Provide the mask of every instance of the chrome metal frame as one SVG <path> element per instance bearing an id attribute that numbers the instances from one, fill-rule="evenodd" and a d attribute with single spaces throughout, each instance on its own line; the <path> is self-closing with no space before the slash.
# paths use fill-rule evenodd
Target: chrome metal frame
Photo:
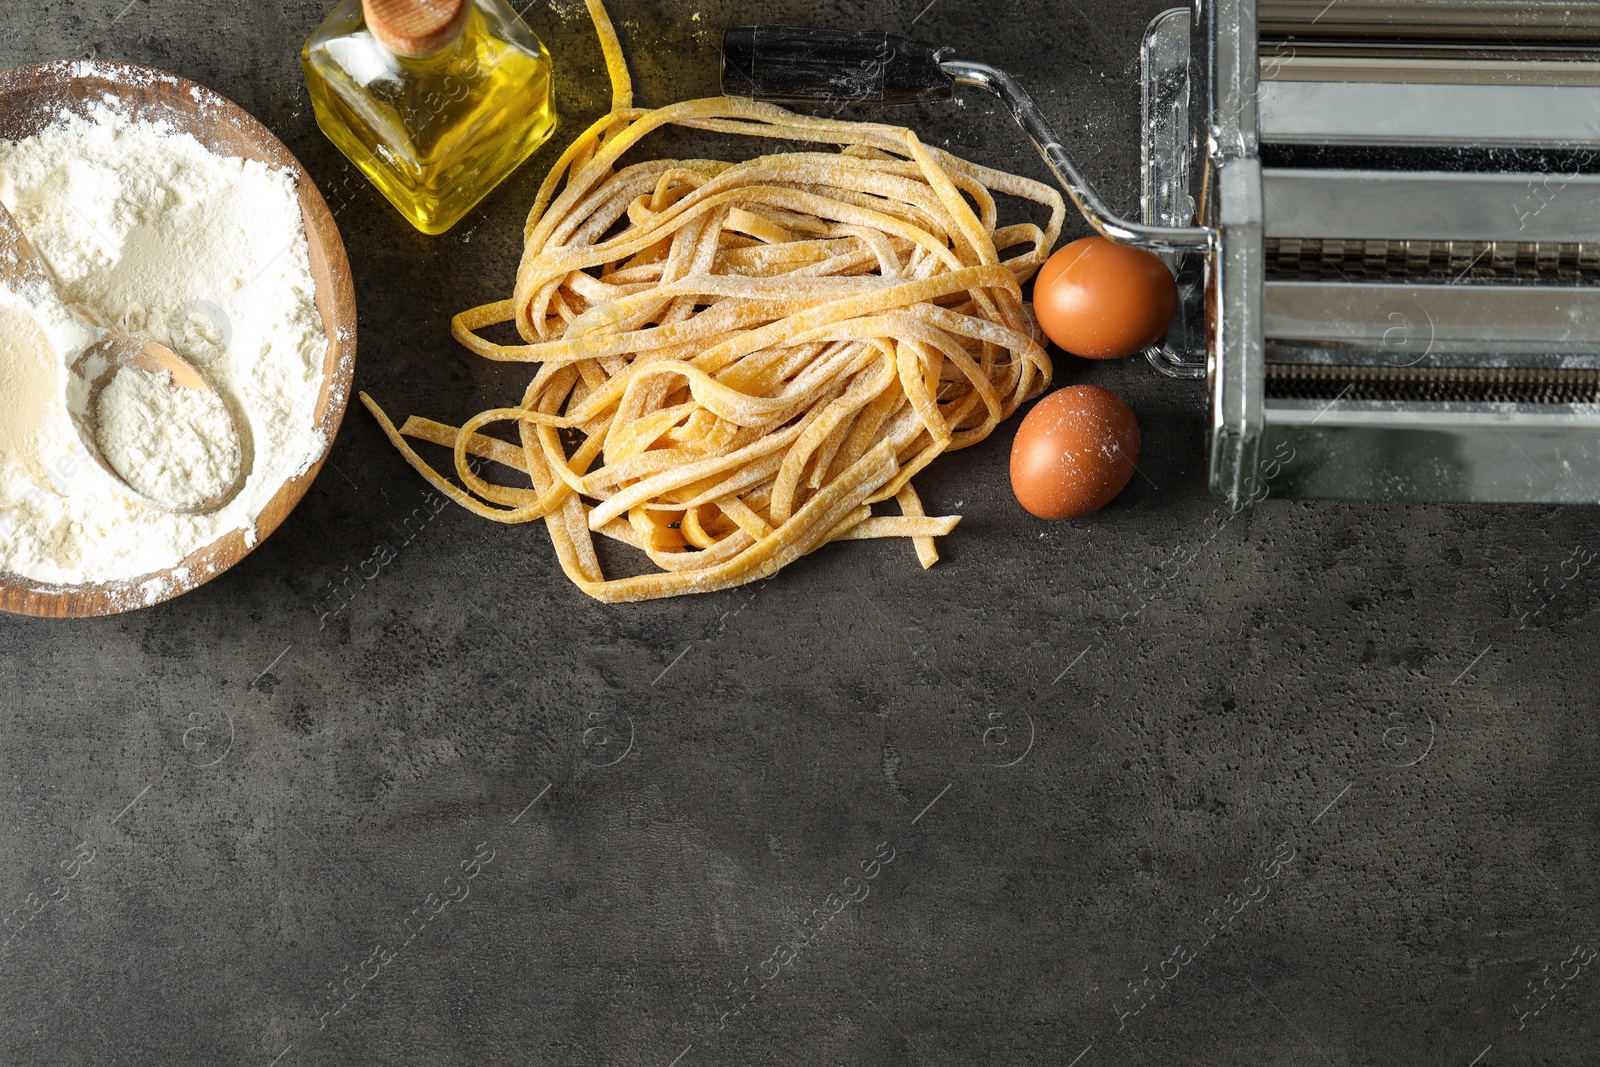
<path id="1" fill-rule="evenodd" d="M 1493 264 L 1562 260 L 1592 273 L 1600 260 L 1600 179 L 1574 170 L 1559 174 L 1262 169 L 1260 144 L 1389 147 L 1527 146 L 1568 151 L 1600 146 L 1600 108 L 1595 65 L 1569 46 L 1558 78 L 1545 71 L 1560 44 L 1472 64 L 1413 32 L 1433 18 L 1465 36 L 1486 17 L 1480 5 L 1438 0 L 1388 6 L 1353 0 L 1341 11 L 1351 37 L 1379 38 L 1397 17 L 1408 63 L 1438 66 L 1424 83 L 1384 81 L 1380 64 L 1324 57 L 1354 47 L 1304 48 L 1298 67 L 1261 41 L 1257 0 L 1198 0 L 1153 19 L 1144 39 L 1143 219 L 1146 224 L 1171 226 L 1197 218 L 1218 228 L 1215 247 L 1168 255 L 1169 266 L 1204 277 L 1203 293 L 1185 294 L 1189 319 L 1208 317 L 1200 336 L 1176 324 L 1164 347 L 1146 354 L 1164 375 L 1189 374 L 1204 353 L 1210 399 L 1210 480 L 1213 490 L 1242 507 L 1269 495 L 1358 499 L 1592 503 L 1600 501 L 1600 404 L 1305 399 L 1267 382 L 1283 363 L 1358 368 L 1508 368 L 1554 379 L 1600 367 L 1600 284 L 1551 284 L 1539 270 L 1513 284 L 1456 284 L 1479 253 Z M 1311 246 L 1318 262 L 1352 238 L 1379 261 L 1376 273 L 1329 268 L 1322 277 L 1268 276 L 1267 240 L 1282 257 Z M 1513 7 L 1536 31 L 1554 33 L 1566 4 L 1537 0 L 1496 0 L 1496 19 Z M 1428 257 L 1428 242 L 1443 243 L 1447 275 L 1386 276 L 1384 257 Z M 1259 0 L 1276 33 L 1314 21 L 1324 2 Z M 1582 48 L 1600 47 L 1599 11 L 1579 28 Z M 1424 328 L 1423 345 L 1403 329 L 1400 351 L 1392 345 L 1395 321 Z"/>

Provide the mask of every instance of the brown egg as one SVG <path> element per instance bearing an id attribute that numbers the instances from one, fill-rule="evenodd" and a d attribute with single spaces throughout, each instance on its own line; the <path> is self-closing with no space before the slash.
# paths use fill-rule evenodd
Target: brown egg
<path id="1" fill-rule="evenodd" d="M 1010 462 L 1010 478 L 1017 501 L 1034 516 L 1047 519 L 1077 518 L 1094 512 L 1114 499 L 1131 478 L 1140 454 L 1140 433 L 1133 412 L 1119 396 L 1099 386 L 1081 385 L 1060 389 L 1043 398 L 1026 416 L 1015 435 Z"/>
<path id="2" fill-rule="evenodd" d="M 1101 360 L 1129 355 L 1154 344 L 1164 336 L 1176 312 L 1178 300 L 1175 278 L 1156 255 L 1097 236 L 1077 240 L 1056 251 L 1039 271 L 1033 291 L 1034 310 L 1041 328 L 1054 343 L 1072 354 Z"/>

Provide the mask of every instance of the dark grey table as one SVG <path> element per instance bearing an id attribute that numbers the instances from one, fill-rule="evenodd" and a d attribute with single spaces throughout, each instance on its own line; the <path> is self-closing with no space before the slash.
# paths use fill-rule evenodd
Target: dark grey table
<path id="1" fill-rule="evenodd" d="M 165 607 L 96 622 L 0 621 L 0 915 L 12 917 L 0 961 L 0 1064 L 1052 1064 L 1592 1064 L 1600 1037 L 1596 684 L 1596 510 L 1269 502 L 1235 520 L 1204 492 L 1201 395 L 1132 361 L 1105 367 L 1062 361 L 1058 382 L 1102 381 L 1128 396 L 1145 428 L 1145 474 L 1104 514 L 1061 525 L 1032 521 L 1012 503 L 1005 474 L 1010 427 L 918 480 L 932 511 L 967 515 L 930 573 L 903 543 L 837 544 L 757 587 L 652 605 L 592 604 L 561 577 L 542 526 L 499 528 L 452 508 L 432 516 L 421 485 L 359 408 L 351 411 L 325 472 L 284 528 L 225 577 Z M 396 411 L 462 418 L 513 394 L 517 372 L 493 373 L 449 340 L 451 313 L 509 292 L 526 205 L 557 149 L 549 146 L 451 235 L 419 237 L 350 173 L 313 124 L 294 53 L 329 6 L 325 1 L 9 0 L 0 63 L 94 54 L 162 66 L 210 85 L 256 113 L 299 154 L 337 209 L 357 278 L 362 329 L 357 384 Z M 1136 178 L 1137 42 L 1157 3 L 911 0 L 899 6 L 658 0 L 614 5 L 644 103 L 714 93 L 721 27 L 753 20 L 876 25 L 950 42 L 1021 74 L 1115 200 L 1131 205 Z M 528 9 L 557 60 L 565 136 L 604 109 L 598 50 L 580 2 Z M 935 144 L 1042 177 L 1041 164 L 987 98 L 900 114 Z M 386 546 L 396 555 L 324 626 L 329 591 Z"/>

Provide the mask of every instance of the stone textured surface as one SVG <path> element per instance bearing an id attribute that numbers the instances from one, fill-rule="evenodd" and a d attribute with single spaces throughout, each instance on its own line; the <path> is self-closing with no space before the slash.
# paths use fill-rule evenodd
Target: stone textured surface
<path id="1" fill-rule="evenodd" d="M 1104 513 L 1065 525 L 1031 521 L 1008 497 L 1005 431 L 920 479 L 930 510 L 968 516 L 927 574 L 903 544 L 836 545 L 755 588 L 634 608 L 593 605 L 560 577 L 542 527 L 502 528 L 426 504 L 421 485 L 359 408 L 350 413 L 327 470 L 283 530 L 228 575 L 169 606 L 99 622 L 0 621 L 0 1063 L 13 1064 L 1175 1064 L 1589 1063 L 1600 1040 L 1597 868 L 1595 594 L 1596 510 L 1278 503 L 1222 525 L 1203 487 L 1201 395 L 1129 363 L 1062 366 L 1060 382 L 1100 381 L 1127 395 L 1145 427 L 1144 476 Z M 470 360 L 448 338 L 449 315 L 509 291 L 523 211 L 556 149 L 548 147 L 455 232 L 434 240 L 410 232 L 315 130 L 294 52 L 328 7 L 324 0 L 225 5 L 189 0 L 11 0 L 0 64 L 91 54 L 155 64 L 207 83 L 256 113 L 304 160 L 338 212 L 358 278 L 362 335 L 357 384 L 396 411 L 460 418 L 508 395 L 517 376 Z M 653 0 L 615 6 L 644 103 L 714 92 L 720 27 L 744 20 L 876 25 L 946 41 L 1023 75 L 1101 184 L 1127 206 L 1136 180 L 1137 41 L 1157 2 L 938 0 L 889 5 Z M 527 11 L 558 60 L 564 138 L 603 108 L 598 49 L 577 1 Z M 971 157 L 1039 174 L 1040 166 L 992 102 L 972 96 L 898 116 Z M 318 605 L 385 542 L 399 551 L 325 627 Z"/>

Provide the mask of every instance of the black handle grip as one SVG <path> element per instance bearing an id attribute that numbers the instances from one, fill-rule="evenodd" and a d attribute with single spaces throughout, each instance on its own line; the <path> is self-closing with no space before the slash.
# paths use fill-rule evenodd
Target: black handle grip
<path id="1" fill-rule="evenodd" d="M 724 31 L 722 87 L 725 94 L 781 103 L 835 102 L 868 105 L 896 104 L 949 98 L 953 94 L 954 80 L 940 68 L 939 60 L 944 50 L 930 44 L 881 32 L 819 29 L 776 26 L 740 26 Z"/>

